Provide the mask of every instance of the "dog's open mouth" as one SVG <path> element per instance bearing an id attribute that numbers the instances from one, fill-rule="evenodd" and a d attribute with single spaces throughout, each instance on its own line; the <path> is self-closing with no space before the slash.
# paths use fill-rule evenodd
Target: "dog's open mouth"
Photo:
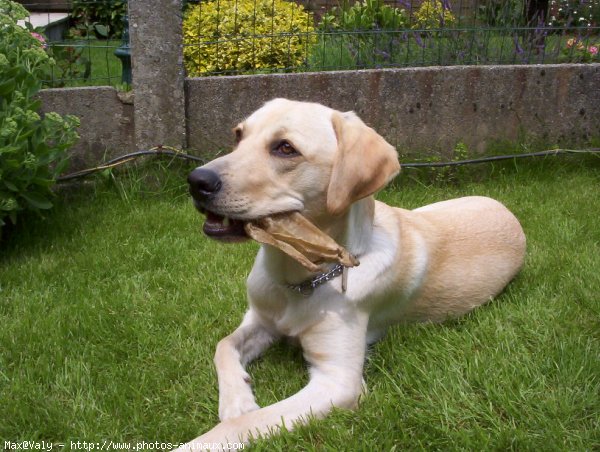
<path id="1" fill-rule="evenodd" d="M 203 226 L 203 231 L 208 237 L 225 242 L 235 242 L 247 239 L 248 237 L 244 229 L 244 221 L 233 219 L 205 210 L 202 212 L 207 216 Z"/>
<path id="2" fill-rule="evenodd" d="M 238 242 L 250 238 L 279 249 L 294 259 L 310 271 L 317 272 L 321 270 L 321 264 L 328 262 L 337 262 L 347 267 L 359 265 L 359 261 L 329 236 L 318 228 L 298 212 L 286 212 L 253 220 L 245 220 L 233 219 L 207 210 L 196 204 L 196 208 L 207 217 L 203 226 L 203 231 L 208 237 L 224 242 Z"/>

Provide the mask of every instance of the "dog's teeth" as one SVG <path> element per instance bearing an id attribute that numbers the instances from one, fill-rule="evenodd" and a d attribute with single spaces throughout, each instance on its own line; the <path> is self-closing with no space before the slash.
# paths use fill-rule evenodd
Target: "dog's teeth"
<path id="1" fill-rule="evenodd" d="M 230 219 L 228 217 L 224 217 L 223 224 L 225 227 L 229 227 L 230 225 Z"/>

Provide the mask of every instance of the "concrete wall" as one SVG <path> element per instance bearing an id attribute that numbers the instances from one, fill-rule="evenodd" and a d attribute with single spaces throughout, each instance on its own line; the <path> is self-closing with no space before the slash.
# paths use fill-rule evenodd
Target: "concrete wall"
<path id="1" fill-rule="evenodd" d="M 71 169 L 75 170 L 93 166 L 102 161 L 135 150 L 134 140 L 133 106 L 131 101 L 121 100 L 116 90 L 110 87 L 66 88 L 41 90 L 38 96 L 42 102 L 42 113 L 53 111 L 62 114 L 70 114 L 78 116 L 82 122 L 78 132 L 81 137 L 75 147 L 70 150 L 71 160 Z"/>
<path id="2" fill-rule="evenodd" d="M 600 64 L 580 65 L 434 67 L 390 70 L 196 78 L 186 80 L 186 105 L 175 115 L 186 118 L 188 144 L 193 153 L 206 155 L 233 147 L 231 128 L 270 98 L 279 97 L 320 102 L 340 110 L 354 110 L 403 154 L 416 154 L 424 156 L 433 152 L 448 155 L 458 142 L 464 142 L 472 151 L 481 152 L 495 140 L 517 140 L 522 136 L 573 146 L 584 143 L 589 137 L 600 137 Z M 43 103 L 43 110 L 76 115 L 81 118 L 80 141 L 72 151 L 72 169 L 80 169 L 137 149 L 134 128 L 134 105 L 119 98 L 119 94 L 111 87 L 45 89 L 38 94 Z M 162 115 L 173 115 L 174 111 L 168 109 L 157 111 Z"/>
<path id="3" fill-rule="evenodd" d="M 186 104 L 189 147 L 201 152 L 208 152 L 230 147 L 233 143 L 231 128 L 267 100 L 276 97 L 320 102 L 340 110 L 354 110 L 402 153 L 448 152 L 459 142 L 464 142 L 470 149 L 481 152 L 494 140 L 516 140 L 524 133 L 528 137 L 537 137 L 548 142 L 581 143 L 591 136 L 600 137 L 600 64 L 587 65 L 479 66 L 415 68 L 384 70 L 198 78 L 186 80 Z"/>

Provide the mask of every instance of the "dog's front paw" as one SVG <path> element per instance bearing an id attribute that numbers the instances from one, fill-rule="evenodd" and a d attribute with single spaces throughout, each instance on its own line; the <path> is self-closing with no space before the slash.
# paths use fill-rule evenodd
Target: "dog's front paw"
<path id="1" fill-rule="evenodd" d="M 222 394 L 219 399 L 219 417 L 221 421 L 238 417 L 248 412 L 256 410 L 260 408 L 256 403 L 252 392 L 249 386 L 227 395 Z"/>

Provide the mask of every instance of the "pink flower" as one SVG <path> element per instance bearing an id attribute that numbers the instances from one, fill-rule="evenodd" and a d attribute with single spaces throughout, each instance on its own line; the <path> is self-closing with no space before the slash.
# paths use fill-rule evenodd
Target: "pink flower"
<path id="1" fill-rule="evenodd" d="M 599 50 L 598 46 L 589 46 L 588 49 L 588 51 L 591 55 L 596 56 L 598 54 Z"/>
<path id="2" fill-rule="evenodd" d="M 46 44 L 46 40 L 44 36 L 36 32 L 31 32 L 31 34 L 35 39 L 39 41 L 44 49 L 47 45 Z"/>

